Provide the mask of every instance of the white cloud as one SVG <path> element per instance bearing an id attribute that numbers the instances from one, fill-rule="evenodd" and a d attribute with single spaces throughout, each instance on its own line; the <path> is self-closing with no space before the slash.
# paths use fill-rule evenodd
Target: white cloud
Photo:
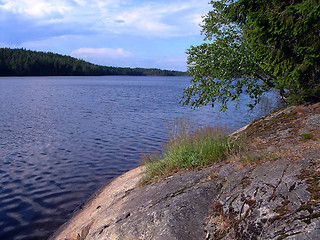
<path id="1" fill-rule="evenodd" d="M 119 34 L 123 34 L 128 33 L 136 35 L 145 36 L 166 37 L 185 36 L 199 33 L 199 29 L 197 25 L 201 22 L 201 16 L 207 12 L 208 7 L 207 0 L 187 0 L 183 1 L 179 0 L 173 1 L 166 0 L 162 1 L 157 1 L 117 0 L 59 0 L 55 1 L 43 0 L 3 0 L 0 6 L 0 10 L 2 10 L 34 19 L 34 26 L 40 26 L 62 22 L 67 26 L 73 26 L 77 25 L 83 28 L 90 28 L 95 31 L 109 31 Z"/>
<path id="2" fill-rule="evenodd" d="M 102 10 L 101 25 L 97 27 L 111 31 L 119 34 L 124 33 L 130 33 L 143 36 L 170 37 L 198 35 L 199 33 L 199 25 L 201 22 L 201 16 L 205 14 L 209 8 L 206 0 L 202 0 L 194 1 L 190 0 L 188 1 L 146 1 L 143 3 L 130 8 L 123 8 L 113 12 L 103 11 Z M 121 19 L 124 21 L 122 25 L 113 25 L 111 19 Z"/>
<path id="3" fill-rule="evenodd" d="M 125 58 L 130 56 L 131 54 L 131 52 L 123 50 L 122 48 L 115 49 L 111 48 L 81 48 L 71 52 L 70 55 L 74 57 L 86 59 L 95 58 Z"/>
<path id="4" fill-rule="evenodd" d="M 26 47 L 34 50 L 49 51 L 67 54 L 100 64 L 127 66 L 157 66 L 157 64 L 169 67 L 175 65 L 183 67 L 185 51 L 189 46 L 202 42 L 200 31 L 201 16 L 205 15 L 211 8 L 207 0 L 82 0 L 0 0 L 0 43 L 5 46 L 12 47 Z M 173 56 L 181 59 L 171 60 L 164 56 Z M 154 59 L 163 59 L 163 61 L 158 61 Z"/>
<path id="5" fill-rule="evenodd" d="M 49 15 L 53 13 L 57 14 L 57 13 L 62 15 L 66 13 L 71 10 L 72 10 L 72 7 L 70 6 L 68 1 L 61 0 L 59 1 L 34 0 L 18 0 L 12 1 L 8 0 L 4 0 L 2 5 L 0 7 L 3 9 L 16 14 L 24 14 L 35 17 L 44 17 Z"/>

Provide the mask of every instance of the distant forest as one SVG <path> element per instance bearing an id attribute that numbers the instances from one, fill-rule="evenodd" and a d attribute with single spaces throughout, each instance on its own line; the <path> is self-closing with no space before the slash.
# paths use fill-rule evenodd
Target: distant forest
<path id="1" fill-rule="evenodd" d="M 20 49 L 0 48 L 0 76 L 92 76 L 115 75 L 146 76 L 186 76 L 185 72 L 158 69 L 154 68 L 150 69 L 142 68 L 131 68 L 113 67 L 96 65 L 70 56 L 67 56 L 49 52 L 42 52 Z"/>

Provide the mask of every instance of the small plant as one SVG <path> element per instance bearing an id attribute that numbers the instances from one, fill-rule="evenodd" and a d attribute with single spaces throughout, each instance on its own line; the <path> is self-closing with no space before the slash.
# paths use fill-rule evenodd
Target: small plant
<path id="1" fill-rule="evenodd" d="M 163 149 L 162 154 L 147 155 L 143 157 L 142 161 L 146 164 L 146 171 L 144 179 L 142 181 L 144 183 L 163 178 L 181 170 L 186 170 L 198 168 L 226 159 L 232 154 L 234 154 L 241 149 L 242 141 L 239 139 L 230 138 L 220 129 L 210 127 L 200 128 L 194 131 L 191 130 L 183 125 L 183 131 L 175 130 L 175 135 L 171 135 L 170 139 Z"/>
<path id="2" fill-rule="evenodd" d="M 313 137 L 312 133 L 305 133 L 301 134 L 302 139 L 304 140 L 308 140 L 313 138 Z"/>

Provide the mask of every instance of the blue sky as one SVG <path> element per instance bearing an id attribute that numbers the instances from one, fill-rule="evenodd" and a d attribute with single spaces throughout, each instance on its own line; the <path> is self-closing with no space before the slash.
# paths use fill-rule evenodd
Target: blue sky
<path id="1" fill-rule="evenodd" d="M 69 55 L 102 65 L 124 67 L 135 67 L 156 68 L 186 71 L 186 49 L 193 45 L 199 45 L 203 39 L 199 25 L 202 20 L 201 16 L 205 15 L 210 9 L 209 0 L 75 0 L 0 0 L 0 47 L 23 48 L 40 51 L 46 51 Z"/>

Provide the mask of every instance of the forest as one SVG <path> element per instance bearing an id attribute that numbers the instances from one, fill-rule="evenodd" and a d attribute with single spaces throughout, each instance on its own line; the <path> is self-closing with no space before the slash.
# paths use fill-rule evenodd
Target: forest
<path id="1" fill-rule="evenodd" d="M 68 56 L 50 52 L 42 52 L 23 49 L 0 48 L 0 76 L 92 76 L 115 75 L 144 76 L 186 76 L 185 72 L 158 69 L 154 68 L 149 69 L 143 68 L 116 67 L 96 65 L 83 60 Z"/>

